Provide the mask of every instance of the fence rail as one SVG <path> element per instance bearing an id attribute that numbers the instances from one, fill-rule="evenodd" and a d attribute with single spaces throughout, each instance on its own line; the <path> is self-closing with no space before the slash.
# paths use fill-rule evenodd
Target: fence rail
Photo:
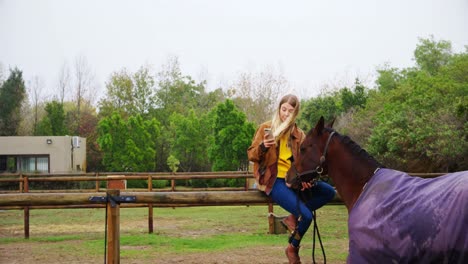
<path id="1" fill-rule="evenodd" d="M 121 196 L 131 196 L 136 198 L 134 203 L 140 204 L 167 205 L 173 206 L 176 205 L 184 205 L 188 206 L 192 205 L 241 205 L 264 204 L 269 202 L 269 198 L 262 192 L 256 191 L 210 191 L 208 192 L 121 192 Z M 25 206 L 40 205 L 44 206 L 59 205 L 77 205 L 96 204 L 96 202 L 91 201 L 89 197 L 100 197 L 107 194 L 99 191 L 92 193 L 33 193 L 11 194 L 0 194 L 0 207 L 5 206 Z"/>
<path id="2" fill-rule="evenodd" d="M 215 205 L 258 205 L 267 204 L 269 216 L 273 216 L 273 204 L 265 194 L 254 189 L 253 185 L 254 181 L 252 172 L 244 171 L 227 171 L 223 172 L 196 172 L 174 173 L 117 173 L 113 172 L 72 174 L 48 174 L 6 173 L 0 174 L 0 182 L 12 182 L 19 185 L 17 190 L 0 190 L 0 209 L 9 210 L 24 210 L 24 223 L 25 238 L 29 238 L 29 209 L 89 208 L 102 208 L 106 205 L 90 202 L 89 198 L 93 196 L 102 196 L 109 188 L 100 188 L 101 182 L 107 182 L 123 180 L 147 180 L 147 188 L 137 189 L 127 189 L 122 192 L 126 195 L 136 196 L 136 202 L 129 204 L 122 204 L 122 208 L 135 207 L 148 207 L 148 227 L 149 233 L 153 233 L 153 206 L 162 207 L 204 206 Z M 223 179 L 247 179 L 244 187 L 231 188 L 227 187 L 209 188 L 194 188 L 176 187 L 176 180 L 209 179 Z M 29 188 L 31 182 L 81 182 L 90 181 L 94 182 L 94 189 L 40 190 L 33 190 Z M 153 188 L 152 180 L 169 180 L 171 184 L 170 188 Z M 439 176 L 444 173 L 409 173 L 413 176 L 431 178 Z M 273 218 L 269 217 L 269 232 L 273 233 Z M 338 195 L 330 204 L 343 204 Z"/>

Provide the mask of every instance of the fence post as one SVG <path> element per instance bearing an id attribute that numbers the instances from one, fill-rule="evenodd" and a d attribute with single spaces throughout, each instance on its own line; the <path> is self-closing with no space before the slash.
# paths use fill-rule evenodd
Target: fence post
<path id="1" fill-rule="evenodd" d="M 21 173 L 20 172 L 19 177 L 21 181 L 19 183 L 19 192 L 22 193 L 24 192 L 24 185 L 23 181 L 24 183 L 23 174 Z"/>
<path id="2" fill-rule="evenodd" d="M 269 234 L 273 234 L 275 233 L 274 222 L 275 221 L 273 211 L 273 203 L 269 202 L 271 203 L 268 203 L 268 212 L 269 210 L 268 216 L 269 230 Z"/>
<path id="3" fill-rule="evenodd" d="M 30 224 L 29 226 L 30 219 L 30 215 L 29 206 L 26 206 L 22 209 L 24 209 L 24 235 L 25 239 L 29 239 L 30 235 Z M 28 178 L 29 177 L 25 176 L 23 178 L 24 183 L 22 192 L 28 193 L 29 191 L 29 183 Z"/>
<path id="4" fill-rule="evenodd" d="M 148 222 L 149 234 L 152 234 L 153 232 L 153 204 L 149 203 L 148 206 Z M 152 183 L 152 175 L 149 175 L 148 178 L 148 191 L 151 192 L 152 192 L 153 188 Z"/>
<path id="5" fill-rule="evenodd" d="M 99 192 L 100 186 L 99 187 L 100 183 L 98 179 L 98 172 L 96 172 L 95 175 L 96 179 L 95 184 L 95 191 L 98 192 Z"/>
<path id="6" fill-rule="evenodd" d="M 120 264 L 120 207 L 119 203 L 112 205 L 110 201 L 107 201 L 106 211 L 107 217 L 107 260 L 106 264 Z M 112 196 L 120 196 L 120 190 L 113 189 L 111 190 L 107 190 L 107 197 Z"/>

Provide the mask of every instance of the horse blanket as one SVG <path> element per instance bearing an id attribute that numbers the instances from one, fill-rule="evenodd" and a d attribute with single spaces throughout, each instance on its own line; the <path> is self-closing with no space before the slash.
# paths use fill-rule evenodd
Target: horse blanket
<path id="1" fill-rule="evenodd" d="M 387 169 L 380 169 L 367 183 L 362 193 L 351 210 L 348 223 L 349 239 L 349 248 L 348 263 L 454 263 L 468 263 L 468 171 L 453 173 L 431 179 L 410 176 L 403 172 Z"/>

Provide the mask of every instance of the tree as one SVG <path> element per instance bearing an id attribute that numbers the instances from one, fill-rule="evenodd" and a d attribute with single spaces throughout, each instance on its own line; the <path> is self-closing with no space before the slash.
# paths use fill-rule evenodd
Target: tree
<path id="1" fill-rule="evenodd" d="M 39 123 L 38 127 L 36 131 L 35 135 L 43 135 L 58 136 L 62 136 L 68 134 L 68 131 L 65 124 L 65 114 L 63 106 L 64 105 L 57 101 L 53 101 L 46 103 L 45 110 L 47 114 Z"/>
<path id="2" fill-rule="evenodd" d="M 65 99 L 66 94 L 69 92 L 71 76 L 70 75 L 70 71 L 67 63 L 65 62 L 64 62 L 61 67 L 59 74 L 58 85 L 57 89 L 58 93 L 58 99 L 61 104 L 63 104 Z"/>
<path id="3" fill-rule="evenodd" d="M 136 73 L 132 74 L 125 69 L 113 73 L 106 85 L 107 92 L 106 97 L 99 102 L 101 116 L 110 116 L 113 112 L 118 112 L 124 116 L 127 116 L 139 114 L 143 116 L 148 116 L 148 113 L 154 110 L 155 106 L 155 101 L 154 86 L 155 82 L 153 76 L 150 75 L 148 67 L 141 67 Z"/>
<path id="4" fill-rule="evenodd" d="M 209 149 L 208 156 L 213 165 L 212 168 L 214 171 L 233 170 L 248 170 L 247 148 L 250 146 L 255 130 L 253 123 L 248 122 L 244 113 L 239 110 L 234 104 L 232 100 L 227 99 L 224 103 L 217 104 L 217 107 L 212 110 L 214 119 L 213 130 L 213 140 Z"/>
<path id="5" fill-rule="evenodd" d="M 257 125 L 267 120 L 271 119 L 272 115 L 275 110 L 277 101 L 280 96 L 280 91 L 287 91 L 289 87 L 288 82 L 281 71 L 276 72 L 273 67 L 269 67 L 258 73 L 245 72 L 240 74 L 237 81 L 235 83 L 227 92 L 228 98 L 232 99 L 237 107 L 246 114 L 247 120 Z"/>
<path id="6" fill-rule="evenodd" d="M 353 108 L 364 108 L 366 104 L 367 97 L 366 88 L 359 80 L 357 77 L 355 81 L 354 91 L 351 90 L 346 87 L 344 88 L 340 91 L 341 95 L 341 101 L 342 109 L 345 113 L 346 112 Z"/>
<path id="7" fill-rule="evenodd" d="M 466 138 L 468 131 L 466 109 L 466 96 L 468 89 L 468 80 L 467 75 L 468 57 L 467 53 L 460 53 L 444 58 L 444 62 L 435 67 L 429 67 L 437 64 L 424 64 L 420 62 L 423 67 L 405 69 L 401 70 L 400 79 L 392 90 L 374 94 L 370 97 L 365 109 L 359 113 L 354 126 L 361 127 L 369 127 L 370 134 L 364 146 L 386 166 L 405 171 L 418 172 L 440 172 L 466 169 L 468 165 L 465 158 L 468 154 L 468 144 Z M 428 44 L 427 40 L 422 40 L 417 50 Z M 366 119 L 371 119 L 373 121 L 364 123 Z M 449 43 L 442 46 L 449 47 Z"/>
<path id="8" fill-rule="evenodd" d="M 376 80 L 377 87 L 379 91 L 384 92 L 389 91 L 394 89 L 398 86 L 400 81 L 403 77 L 400 72 L 397 68 L 392 68 L 387 64 L 385 64 L 385 65 L 377 69 L 378 76 Z"/>
<path id="9" fill-rule="evenodd" d="M 103 152 L 103 163 L 107 171 L 126 172 L 145 172 L 154 171 L 155 165 L 154 161 L 156 153 L 155 150 L 155 139 L 159 136 L 160 126 L 156 119 L 144 120 L 140 115 L 134 116 L 130 116 L 126 122 L 119 114 L 115 113 L 110 117 L 106 117 L 99 122 L 98 129 L 99 136 L 97 141 Z"/>
<path id="10" fill-rule="evenodd" d="M 115 111 L 123 116 L 127 116 L 131 115 L 134 111 L 133 82 L 130 75 L 125 68 L 118 72 L 112 73 L 110 78 L 106 85 L 107 92 L 105 98 L 99 102 L 100 108 L 100 115 L 104 117 L 110 117 Z"/>
<path id="11" fill-rule="evenodd" d="M 17 68 L 10 70 L 10 74 L 7 80 L 3 84 L 0 88 L 0 136 L 13 136 L 17 135 L 18 129 L 21 119 L 21 106 L 26 95 L 25 87 L 24 82 L 22 75 L 22 71 Z"/>
<path id="12" fill-rule="evenodd" d="M 442 66 L 447 64 L 452 54 L 452 47 L 450 42 L 444 40 L 436 41 L 432 35 L 429 39 L 420 38 L 419 41 L 420 42 L 417 46 L 414 52 L 414 57 L 418 66 L 421 70 L 426 71 L 431 75 L 435 75 L 439 70 Z"/>
<path id="13" fill-rule="evenodd" d="M 37 131 L 40 119 L 40 112 L 43 105 L 40 107 L 42 99 L 43 101 L 42 94 L 43 84 L 39 77 L 35 76 L 31 82 L 30 81 L 29 88 L 30 99 L 32 102 L 33 117 L 32 128 L 32 134 L 34 135 L 38 135 L 38 131 Z"/>
<path id="14" fill-rule="evenodd" d="M 158 86 L 155 92 L 156 96 L 156 108 L 148 114 L 159 120 L 163 128 L 161 137 L 158 138 L 157 145 L 158 156 L 157 157 L 158 171 L 164 171 L 168 170 L 167 163 L 167 159 L 171 152 L 171 142 L 170 138 L 173 137 L 173 132 L 170 127 L 170 116 L 176 113 L 184 116 L 188 116 L 190 111 L 194 111 L 196 115 L 201 116 L 207 113 L 212 105 L 218 102 L 210 100 L 220 98 L 220 89 L 210 93 L 205 93 L 205 82 L 196 83 L 190 76 L 183 76 L 180 70 L 177 58 L 173 58 L 164 66 L 162 71 L 158 73 Z"/>
<path id="15" fill-rule="evenodd" d="M 297 119 L 298 126 L 307 131 L 313 127 L 322 115 L 326 120 L 330 120 L 336 117 L 341 113 L 339 95 L 337 92 L 332 94 L 323 94 L 315 98 L 312 98 L 306 101 L 302 101 L 301 106 L 301 110 L 299 115 Z"/>
<path id="16" fill-rule="evenodd" d="M 139 114 L 144 116 L 146 115 L 155 108 L 155 103 L 156 99 L 154 91 L 155 87 L 155 81 L 153 77 L 149 71 L 149 67 L 141 67 L 133 76 L 134 91 L 133 95 L 135 103 L 135 110 L 134 114 Z"/>
<path id="17" fill-rule="evenodd" d="M 98 134 L 97 128 L 99 121 L 95 109 L 88 109 L 90 110 L 83 111 L 81 117 L 82 118 L 79 133 L 80 137 L 87 137 L 87 142 L 86 140 L 87 146 L 86 151 L 87 165 L 86 169 L 93 172 L 100 171 L 105 171 L 104 167 L 102 163 L 103 154 L 97 142 Z"/>
<path id="18" fill-rule="evenodd" d="M 73 70 L 75 79 L 74 88 L 74 92 L 75 94 L 73 100 L 75 101 L 76 107 L 73 112 L 69 113 L 74 116 L 70 119 L 74 122 L 69 124 L 72 126 L 70 131 L 77 135 L 80 127 L 81 115 L 83 104 L 92 103 L 95 97 L 96 89 L 94 76 L 88 63 L 86 57 L 82 56 L 76 57 Z"/>
<path id="19" fill-rule="evenodd" d="M 178 170 L 180 163 L 180 161 L 172 155 L 169 155 L 168 159 L 167 160 L 168 167 L 169 167 L 172 173 L 176 173 Z"/>
<path id="20" fill-rule="evenodd" d="M 209 138 L 211 131 L 206 115 L 202 115 L 199 119 L 192 109 L 187 116 L 176 113 L 170 116 L 171 129 L 174 133 L 170 140 L 171 146 L 171 155 L 177 158 L 180 163 L 179 168 L 186 172 L 193 171 L 206 171 L 210 169 L 210 164 L 206 159 L 208 154 Z"/>

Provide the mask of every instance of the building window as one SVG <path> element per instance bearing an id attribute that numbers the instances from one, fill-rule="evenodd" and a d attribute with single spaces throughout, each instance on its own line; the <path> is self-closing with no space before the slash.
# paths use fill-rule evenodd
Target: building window
<path id="1" fill-rule="evenodd" d="M 49 157 L 47 156 L 23 156 L 18 158 L 19 160 L 18 167 L 20 172 L 48 173 L 49 171 Z"/>
<path id="2" fill-rule="evenodd" d="M 49 172 L 49 158 L 47 157 L 37 157 L 37 164 L 36 162 L 37 171 L 42 172 Z"/>
<path id="3" fill-rule="evenodd" d="M 7 162 L 8 156 L 0 156 L 0 172 L 4 172 L 7 171 Z"/>

